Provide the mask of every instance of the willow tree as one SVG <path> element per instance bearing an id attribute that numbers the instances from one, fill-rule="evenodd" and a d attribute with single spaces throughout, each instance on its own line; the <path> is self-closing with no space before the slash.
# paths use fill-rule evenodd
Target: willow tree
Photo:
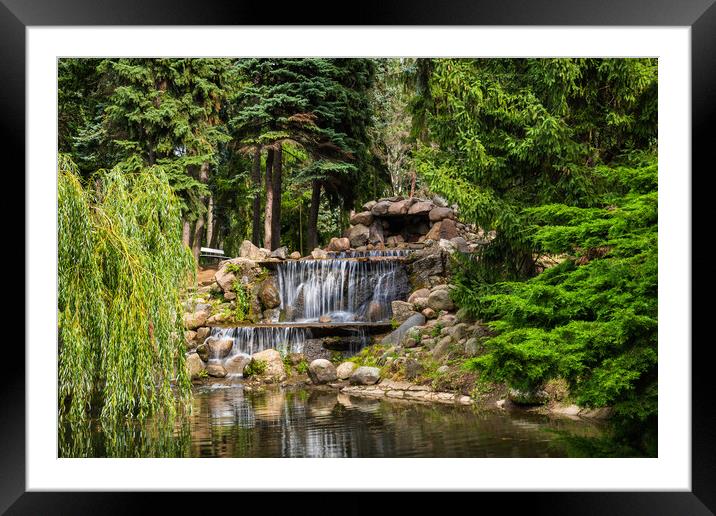
<path id="1" fill-rule="evenodd" d="M 60 156 L 58 175 L 58 276 L 59 416 L 80 419 L 99 414 L 102 418 L 143 417 L 161 411 L 174 412 L 176 399 L 172 389 L 175 384 L 181 397 L 188 397 L 190 385 L 185 367 L 180 287 L 187 284 L 195 268 L 193 257 L 181 240 L 182 223 L 180 203 L 163 171 L 151 168 L 129 172 L 116 169 L 96 173 L 87 187 L 83 185 L 74 165 L 68 158 Z"/>

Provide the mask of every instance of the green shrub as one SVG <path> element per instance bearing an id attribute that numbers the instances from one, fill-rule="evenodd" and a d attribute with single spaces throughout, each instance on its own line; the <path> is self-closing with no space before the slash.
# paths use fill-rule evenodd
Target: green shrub
<path id="1" fill-rule="evenodd" d="M 269 364 L 264 360 L 256 359 L 252 359 L 245 367 L 243 373 L 243 377 L 259 376 L 265 373 Z"/>

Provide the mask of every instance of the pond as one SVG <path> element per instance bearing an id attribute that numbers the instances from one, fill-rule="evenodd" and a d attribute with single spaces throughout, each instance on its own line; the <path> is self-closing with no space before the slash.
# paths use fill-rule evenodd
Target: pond
<path id="1" fill-rule="evenodd" d="M 590 455 L 590 442 L 604 444 L 600 425 L 586 421 L 547 417 L 523 412 L 509 412 L 493 409 L 353 397 L 333 390 L 265 388 L 258 391 L 249 390 L 240 385 L 218 385 L 195 388 L 192 414 L 172 422 L 157 418 L 143 424 L 103 425 L 98 422 L 61 426 L 59 457 L 498 457 L 561 457 Z"/>

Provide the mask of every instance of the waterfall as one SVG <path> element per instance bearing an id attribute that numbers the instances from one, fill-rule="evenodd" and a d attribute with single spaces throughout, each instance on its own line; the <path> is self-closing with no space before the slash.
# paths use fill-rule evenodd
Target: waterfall
<path id="1" fill-rule="evenodd" d="M 386 321 L 392 316 L 391 301 L 405 297 L 407 293 L 407 276 L 403 265 L 399 260 L 385 259 L 358 260 L 348 257 L 322 260 L 304 260 L 283 262 L 277 266 L 279 289 L 281 301 L 280 308 L 284 311 L 286 320 L 296 322 L 316 322 L 322 317 L 330 317 L 330 322 L 373 321 Z M 401 256 L 396 254 L 374 254 L 370 256 Z M 379 253 L 374 250 L 367 253 Z"/>
<path id="2" fill-rule="evenodd" d="M 241 327 L 227 328 L 213 327 L 209 338 L 232 339 L 233 344 L 229 357 L 237 355 L 250 355 L 268 349 L 276 349 L 283 354 L 290 353 L 302 353 L 304 342 L 311 337 L 310 329 L 287 326 L 280 327 L 272 326 L 243 326 Z"/>

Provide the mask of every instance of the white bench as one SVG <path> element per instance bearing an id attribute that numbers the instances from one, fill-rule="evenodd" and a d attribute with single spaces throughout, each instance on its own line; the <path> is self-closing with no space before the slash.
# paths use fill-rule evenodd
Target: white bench
<path id="1" fill-rule="evenodd" d="M 223 250 L 204 247 L 200 247 L 200 257 L 209 258 L 214 258 L 219 260 L 227 258 L 224 253 Z"/>

